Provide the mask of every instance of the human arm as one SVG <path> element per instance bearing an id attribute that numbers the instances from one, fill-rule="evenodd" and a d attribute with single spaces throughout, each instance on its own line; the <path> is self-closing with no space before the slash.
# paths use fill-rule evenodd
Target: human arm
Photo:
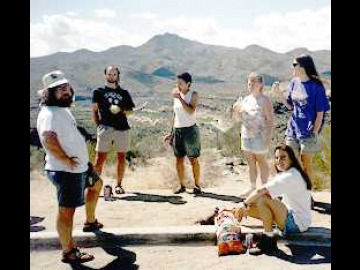
<path id="1" fill-rule="evenodd" d="M 281 101 L 288 109 L 288 110 L 292 111 L 294 109 L 293 105 L 290 104 L 291 97 L 290 96 L 287 98 L 283 97 L 282 96 Z"/>
<path id="2" fill-rule="evenodd" d="M 294 81 L 291 81 L 289 85 L 289 89 L 286 96 L 282 94 L 280 94 L 280 102 L 282 102 L 291 112 L 294 109 L 293 104 L 293 102 L 291 96 L 291 91 L 294 86 Z"/>
<path id="3" fill-rule="evenodd" d="M 242 108 L 241 105 L 241 101 L 240 100 L 236 101 L 233 105 L 233 112 L 232 116 L 235 121 L 239 121 L 243 120 L 241 118 L 241 112 Z"/>
<path id="4" fill-rule="evenodd" d="M 92 105 L 92 109 L 91 113 L 92 119 L 96 126 L 98 126 L 100 123 L 99 110 L 98 103 L 93 103 Z"/>
<path id="5" fill-rule="evenodd" d="M 315 104 L 316 108 L 316 116 L 314 124 L 313 133 L 316 135 L 318 135 L 322 127 L 324 116 L 326 111 L 330 109 L 329 102 L 326 96 L 325 89 L 322 85 L 319 85 L 316 92 L 316 100 Z"/>
<path id="6" fill-rule="evenodd" d="M 171 130 L 170 132 L 165 134 L 163 138 L 163 142 L 166 142 L 170 144 L 172 143 L 174 128 L 173 128 L 174 126 L 175 114 L 173 114 L 172 121 Z"/>
<path id="7" fill-rule="evenodd" d="M 198 97 L 198 93 L 194 91 L 191 99 L 189 104 L 181 97 L 180 92 L 178 88 L 174 88 L 172 94 L 172 95 L 174 98 L 178 98 L 180 102 L 181 102 L 184 109 L 190 114 L 194 113 L 196 109 Z"/>
<path id="8" fill-rule="evenodd" d="M 247 210 L 250 205 L 255 202 L 262 196 L 267 195 L 269 196 L 269 191 L 264 187 L 261 188 L 257 189 L 250 194 L 244 201 L 239 203 L 234 209 L 233 212 L 234 212 L 234 216 L 239 220 L 242 219 L 238 217 L 247 217 L 248 215 L 248 210 Z"/>
<path id="9" fill-rule="evenodd" d="M 65 164 L 72 169 L 78 165 L 77 157 L 69 157 L 63 149 L 59 141 L 57 133 L 53 131 L 44 131 L 42 134 L 41 138 L 43 146 L 56 158 L 63 162 Z"/>
<path id="10" fill-rule="evenodd" d="M 316 119 L 314 125 L 313 133 L 316 135 L 318 135 L 321 128 L 321 127 L 323 120 L 324 115 L 324 111 L 320 111 L 322 112 L 317 112 Z"/>
<path id="11" fill-rule="evenodd" d="M 123 107 L 121 108 L 122 110 L 121 112 L 126 115 L 132 114 L 134 111 L 135 105 L 131 97 L 129 92 L 126 90 L 124 90 L 125 103 Z"/>
<path id="12" fill-rule="evenodd" d="M 273 108 L 270 99 L 267 97 L 265 97 L 264 109 L 265 117 L 265 127 L 264 134 L 265 144 L 268 148 L 270 146 L 271 136 L 272 131 L 273 127 Z"/>

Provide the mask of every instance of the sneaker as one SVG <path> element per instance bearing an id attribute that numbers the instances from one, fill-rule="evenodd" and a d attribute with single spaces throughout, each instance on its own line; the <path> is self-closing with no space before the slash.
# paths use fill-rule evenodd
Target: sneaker
<path id="1" fill-rule="evenodd" d="M 186 192 L 186 188 L 184 186 L 180 185 L 174 192 L 174 194 L 178 194 Z"/>
<path id="2" fill-rule="evenodd" d="M 125 191 L 121 185 L 117 185 L 115 188 L 115 193 L 118 194 L 125 194 Z"/>
<path id="3" fill-rule="evenodd" d="M 249 254 L 251 255 L 255 255 L 255 256 L 263 254 L 271 255 L 272 254 L 276 251 L 278 250 L 276 236 L 270 237 L 266 235 L 262 235 L 262 236 L 256 247 L 250 248 L 249 250 Z"/>
<path id="4" fill-rule="evenodd" d="M 196 194 L 202 194 L 202 191 L 200 187 L 196 185 L 195 186 L 193 190 L 193 193 Z"/>

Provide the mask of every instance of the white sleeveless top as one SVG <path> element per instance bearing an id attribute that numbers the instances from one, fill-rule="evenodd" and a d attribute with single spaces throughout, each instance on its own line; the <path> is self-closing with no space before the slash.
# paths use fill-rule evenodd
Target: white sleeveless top
<path id="1" fill-rule="evenodd" d="M 174 98 L 174 104 L 173 106 L 175 115 L 174 122 L 174 128 L 179 128 L 188 127 L 192 126 L 196 124 L 196 110 L 191 114 L 189 113 L 184 109 L 182 104 L 178 98 Z M 189 90 L 185 95 L 181 92 L 180 91 L 180 96 L 184 99 L 187 104 L 190 104 L 191 99 L 194 92 L 193 90 Z"/>

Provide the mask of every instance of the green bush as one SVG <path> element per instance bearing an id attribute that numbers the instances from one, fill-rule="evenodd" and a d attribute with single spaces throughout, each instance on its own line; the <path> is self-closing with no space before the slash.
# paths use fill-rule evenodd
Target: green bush
<path id="1" fill-rule="evenodd" d="M 321 150 L 314 157 L 314 177 L 313 181 L 314 189 L 318 190 L 325 189 L 331 189 L 331 125 L 326 125 L 321 135 Z"/>

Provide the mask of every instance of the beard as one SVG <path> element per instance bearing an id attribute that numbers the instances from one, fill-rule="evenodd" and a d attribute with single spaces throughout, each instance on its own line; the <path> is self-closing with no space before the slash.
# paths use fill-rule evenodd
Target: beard
<path id="1" fill-rule="evenodd" d="M 110 85 L 111 84 L 115 83 L 117 86 L 118 82 L 117 79 L 107 79 L 107 81 Z"/>
<path id="2" fill-rule="evenodd" d="M 60 107 L 70 107 L 73 102 L 73 96 L 67 96 L 69 97 L 64 97 L 60 98 L 57 102 L 57 106 Z"/>

